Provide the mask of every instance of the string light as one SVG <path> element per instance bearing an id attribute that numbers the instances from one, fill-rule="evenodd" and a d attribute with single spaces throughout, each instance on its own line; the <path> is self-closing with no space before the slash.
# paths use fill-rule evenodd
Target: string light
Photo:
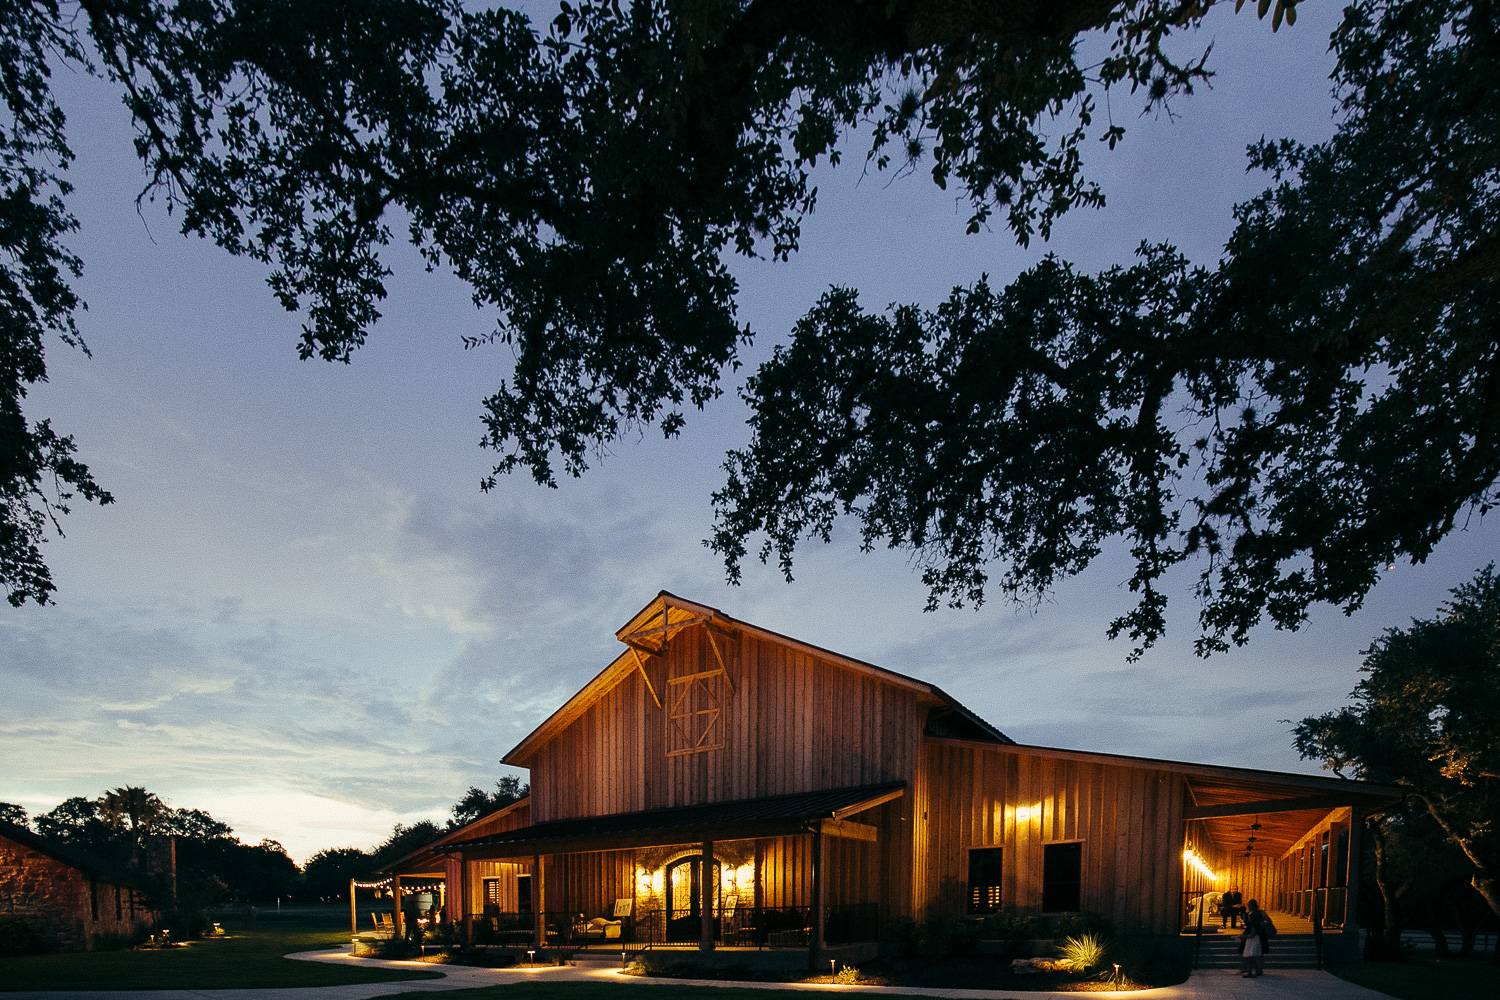
<path id="1" fill-rule="evenodd" d="M 1211 881 L 1218 881 L 1220 877 L 1205 863 L 1195 850 L 1189 848 L 1184 851 L 1184 861 L 1196 871 Z"/>

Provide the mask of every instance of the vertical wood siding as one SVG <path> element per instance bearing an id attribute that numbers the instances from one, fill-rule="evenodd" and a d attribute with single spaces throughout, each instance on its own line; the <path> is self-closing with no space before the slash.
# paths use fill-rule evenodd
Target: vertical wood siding
<path id="1" fill-rule="evenodd" d="M 913 880 L 914 908 L 918 917 L 960 918 L 966 910 L 967 852 L 970 847 L 1003 847 L 1002 907 L 1007 912 L 1023 916 L 1042 916 L 1042 872 L 1044 844 L 1082 841 L 1082 908 L 1106 915 L 1123 933 L 1175 933 L 1181 907 L 1184 786 L 1180 774 L 1148 768 L 1057 759 L 927 741 L 923 745 L 914 798 L 916 835 Z M 1016 810 L 1039 808 L 1040 815 L 1018 820 Z"/>
<path id="2" fill-rule="evenodd" d="M 537 751 L 530 762 L 534 822 L 855 786 L 897 780 L 912 783 L 925 713 L 915 693 L 785 646 L 741 633 L 731 639 L 715 633 L 734 688 L 723 685 L 723 746 L 719 749 L 668 757 L 666 751 L 666 711 L 656 705 L 637 671 L 630 674 Z M 700 626 L 678 632 L 661 656 L 647 657 L 646 668 L 656 694 L 667 703 L 670 679 L 719 668 L 705 629 Z"/>

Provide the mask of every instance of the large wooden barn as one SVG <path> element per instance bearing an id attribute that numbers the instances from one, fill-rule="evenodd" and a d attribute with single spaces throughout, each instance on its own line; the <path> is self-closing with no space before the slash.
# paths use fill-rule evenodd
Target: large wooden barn
<path id="1" fill-rule="evenodd" d="M 445 914 L 482 940 L 635 948 L 778 949 L 865 954 L 893 919 L 1049 918 L 1082 910 L 1104 914 L 1123 934 L 1176 936 L 1200 916 L 1194 902 L 1205 892 L 1236 887 L 1294 926 L 1316 921 L 1352 953 L 1361 817 L 1391 801 L 1394 789 L 1345 780 L 1017 744 L 932 684 L 795 640 L 663 592 L 616 633 L 625 651 L 502 759 L 530 772 L 531 797 L 453 833 L 391 867 L 392 875 L 445 878 Z"/>

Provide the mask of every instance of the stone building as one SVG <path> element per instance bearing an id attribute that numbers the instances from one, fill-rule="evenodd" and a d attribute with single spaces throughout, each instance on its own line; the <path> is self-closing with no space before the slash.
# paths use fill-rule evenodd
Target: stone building
<path id="1" fill-rule="evenodd" d="M 92 950 L 113 937 L 133 935 L 157 915 L 146 906 L 146 897 L 140 882 L 106 862 L 41 837 L 20 826 L 0 821 L 0 919 L 20 919 L 47 948 L 62 951 Z"/>

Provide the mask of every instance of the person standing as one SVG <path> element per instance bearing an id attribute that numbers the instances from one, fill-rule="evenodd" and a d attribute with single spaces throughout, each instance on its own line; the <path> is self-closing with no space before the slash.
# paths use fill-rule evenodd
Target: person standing
<path id="1" fill-rule="evenodd" d="M 1255 978 L 1264 974 L 1264 957 L 1269 949 L 1270 923 L 1269 918 L 1260 908 L 1256 900 L 1252 899 L 1245 904 L 1245 913 L 1240 939 L 1242 959 L 1242 978 Z"/>

